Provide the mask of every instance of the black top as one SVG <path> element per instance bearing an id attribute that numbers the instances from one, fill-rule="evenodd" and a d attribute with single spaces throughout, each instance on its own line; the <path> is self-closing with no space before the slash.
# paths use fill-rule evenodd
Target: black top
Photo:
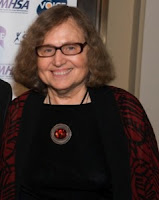
<path id="1" fill-rule="evenodd" d="M 111 178 L 109 169 L 106 163 L 103 147 L 100 140 L 98 127 L 96 117 L 93 111 L 91 102 L 90 104 L 74 105 L 52 105 L 42 104 L 39 118 L 37 119 L 37 125 L 33 135 L 28 133 L 27 140 L 25 139 L 26 144 L 28 144 L 28 150 L 23 163 L 21 181 L 21 196 L 19 199 L 27 200 L 38 199 L 52 200 L 53 199 L 73 199 L 78 200 L 87 199 L 109 200 L 113 199 L 112 195 Z M 62 123 L 68 125 L 72 132 L 72 138 L 65 144 L 60 145 L 53 142 L 50 136 L 50 132 L 53 126 L 59 123 Z M 22 148 L 20 152 L 24 152 Z"/>

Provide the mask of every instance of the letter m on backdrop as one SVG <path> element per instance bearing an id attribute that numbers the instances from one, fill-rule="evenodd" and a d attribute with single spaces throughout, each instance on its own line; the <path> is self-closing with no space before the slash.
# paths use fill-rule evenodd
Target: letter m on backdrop
<path id="1" fill-rule="evenodd" d="M 7 8 L 8 6 L 8 0 L 0 0 L 0 8 L 5 8 L 3 7 Z"/>

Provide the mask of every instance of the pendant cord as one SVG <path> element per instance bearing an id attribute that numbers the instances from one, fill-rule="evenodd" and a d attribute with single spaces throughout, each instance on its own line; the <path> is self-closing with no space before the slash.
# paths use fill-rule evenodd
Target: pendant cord
<path id="1" fill-rule="evenodd" d="M 86 92 L 80 104 L 80 105 L 83 104 L 84 100 L 85 100 L 88 93 L 88 90 L 86 90 Z M 51 102 L 50 96 L 48 95 L 49 104 L 52 105 Z"/>
<path id="2" fill-rule="evenodd" d="M 80 104 L 80 105 L 83 104 L 84 100 L 85 100 L 88 93 L 88 90 L 86 90 L 86 92 Z"/>
<path id="3" fill-rule="evenodd" d="M 52 105 L 51 102 L 50 96 L 48 94 L 49 104 Z"/>

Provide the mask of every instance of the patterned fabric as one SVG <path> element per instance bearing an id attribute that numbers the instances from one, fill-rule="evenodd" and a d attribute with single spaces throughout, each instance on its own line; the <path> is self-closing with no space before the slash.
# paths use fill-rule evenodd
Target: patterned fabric
<path id="1" fill-rule="evenodd" d="M 15 198 L 15 152 L 16 140 L 19 133 L 20 126 L 20 122 L 25 101 L 29 93 L 25 93 L 20 97 L 14 100 L 10 107 L 9 108 L 5 125 L 4 132 L 2 136 L 2 143 L 0 147 L 0 200 L 14 200 Z"/>
<path id="2" fill-rule="evenodd" d="M 132 200 L 159 200 L 159 155 L 158 151 L 157 144 L 153 130 L 145 112 L 138 100 L 135 97 L 128 93 L 125 93 L 125 91 L 117 88 L 112 87 L 116 100 L 118 104 L 126 135 L 129 141 L 130 160 L 131 174 L 131 181 L 132 193 L 133 195 Z"/>
<path id="3" fill-rule="evenodd" d="M 132 193 L 132 200 L 159 200 L 159 155 L 157 147 L 156 139 L 151 126 L 147 117 L 141 105 L 137 99 L 132 95 L 125 91 L 114 87 L 109 87 L 113 92 L 118 105 L 120 111 L 125 133 L 129 141 L 130 160 Z M 2 137 L 2 143 L 0 153 L 0 200 L 15 200 L 15 162 L 16 140 L 19 133 L 21 118 L 25 102 L 30 92 L 26 92 L 26 93 L 15 99 L 10 107 L 8 112 L 8 116 L 5 125 L 5 130 Z"/>

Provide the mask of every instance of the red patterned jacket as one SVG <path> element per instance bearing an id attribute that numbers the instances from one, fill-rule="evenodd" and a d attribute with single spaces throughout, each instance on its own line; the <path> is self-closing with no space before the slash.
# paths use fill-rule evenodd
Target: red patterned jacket
<path id="1" fill-rule="evenodd" d="M 159 200 L 159 155 L 156 140 L 153 131 L 146 114 L 144 110 L 139 102 L 134 96 L 127 92 L 121 89 L 107 86 L 106 88 L 102 88 L 100 92 L 97 91 L 101 89 L 91 89 L 89 90 L 91 98 L 93 102 L 97 100 L 100 103 L 95 103 L 98 116 L 100 114 L 99 121 L 101 116 L 105 116 L 105 112 L 103 108 L 105 107 L 104 102 L 111 96 L 110 101 L 113 97 L 116 107 L 114 112 L 118 112 L 121 120 L 121 124 L 126 140 L 128 156 L 130 175 L 128 179 L 130 186 L 130 194 L 128 198 L 122 199 L 118 197 L 114 197 L 114 200 L 126 200 L 130 199 L 135 200 Z M 23 111 L 26 102 L 31 93 L 30 91 L 23 94 L 19 97 L 13 100 L 12 104 L 9 108 L 5 126 L 4 132 L 1 139 L 0 154 L 0 200 L 15 200 L 15 193 L 16 195 L 15 186 L 16 172 L 15 168 L 16 150 L 16 143 L 20 128 Z M 112 167 L 112 172 L 117 169 L 117 173 L 120 174 L 120 162 L 118 166 Z M 120 183 L 116 186 L 114 182 L 114 188 L 119 196 L 120 191 L 117 191 L 120 186 Z M 117 159 L 112 156 L 109 160 L 113 160 L 112 163 L 118 161 Z M 105 146 L 106 152 L 109 145 L 110 141 Z M 118 181 L 115 176 L 114 181 L 115 182 L 119 182 Z M 111 105 L 111 101 L 106 103 Z M 112 146 L 114 146 L 110 144 L 110 152 Z M 109 109 L 110 105 L 106 108 Z M 104 140 L 105 136 L 102 136 Z M 102 127 L 103 131 L 105 129 Z M 117 150 L 120 152 L 120 149 Z M 114 155 L 116 155 L 116 151 Z M 124 174 L 123 177 L 124 180 Z"/>

